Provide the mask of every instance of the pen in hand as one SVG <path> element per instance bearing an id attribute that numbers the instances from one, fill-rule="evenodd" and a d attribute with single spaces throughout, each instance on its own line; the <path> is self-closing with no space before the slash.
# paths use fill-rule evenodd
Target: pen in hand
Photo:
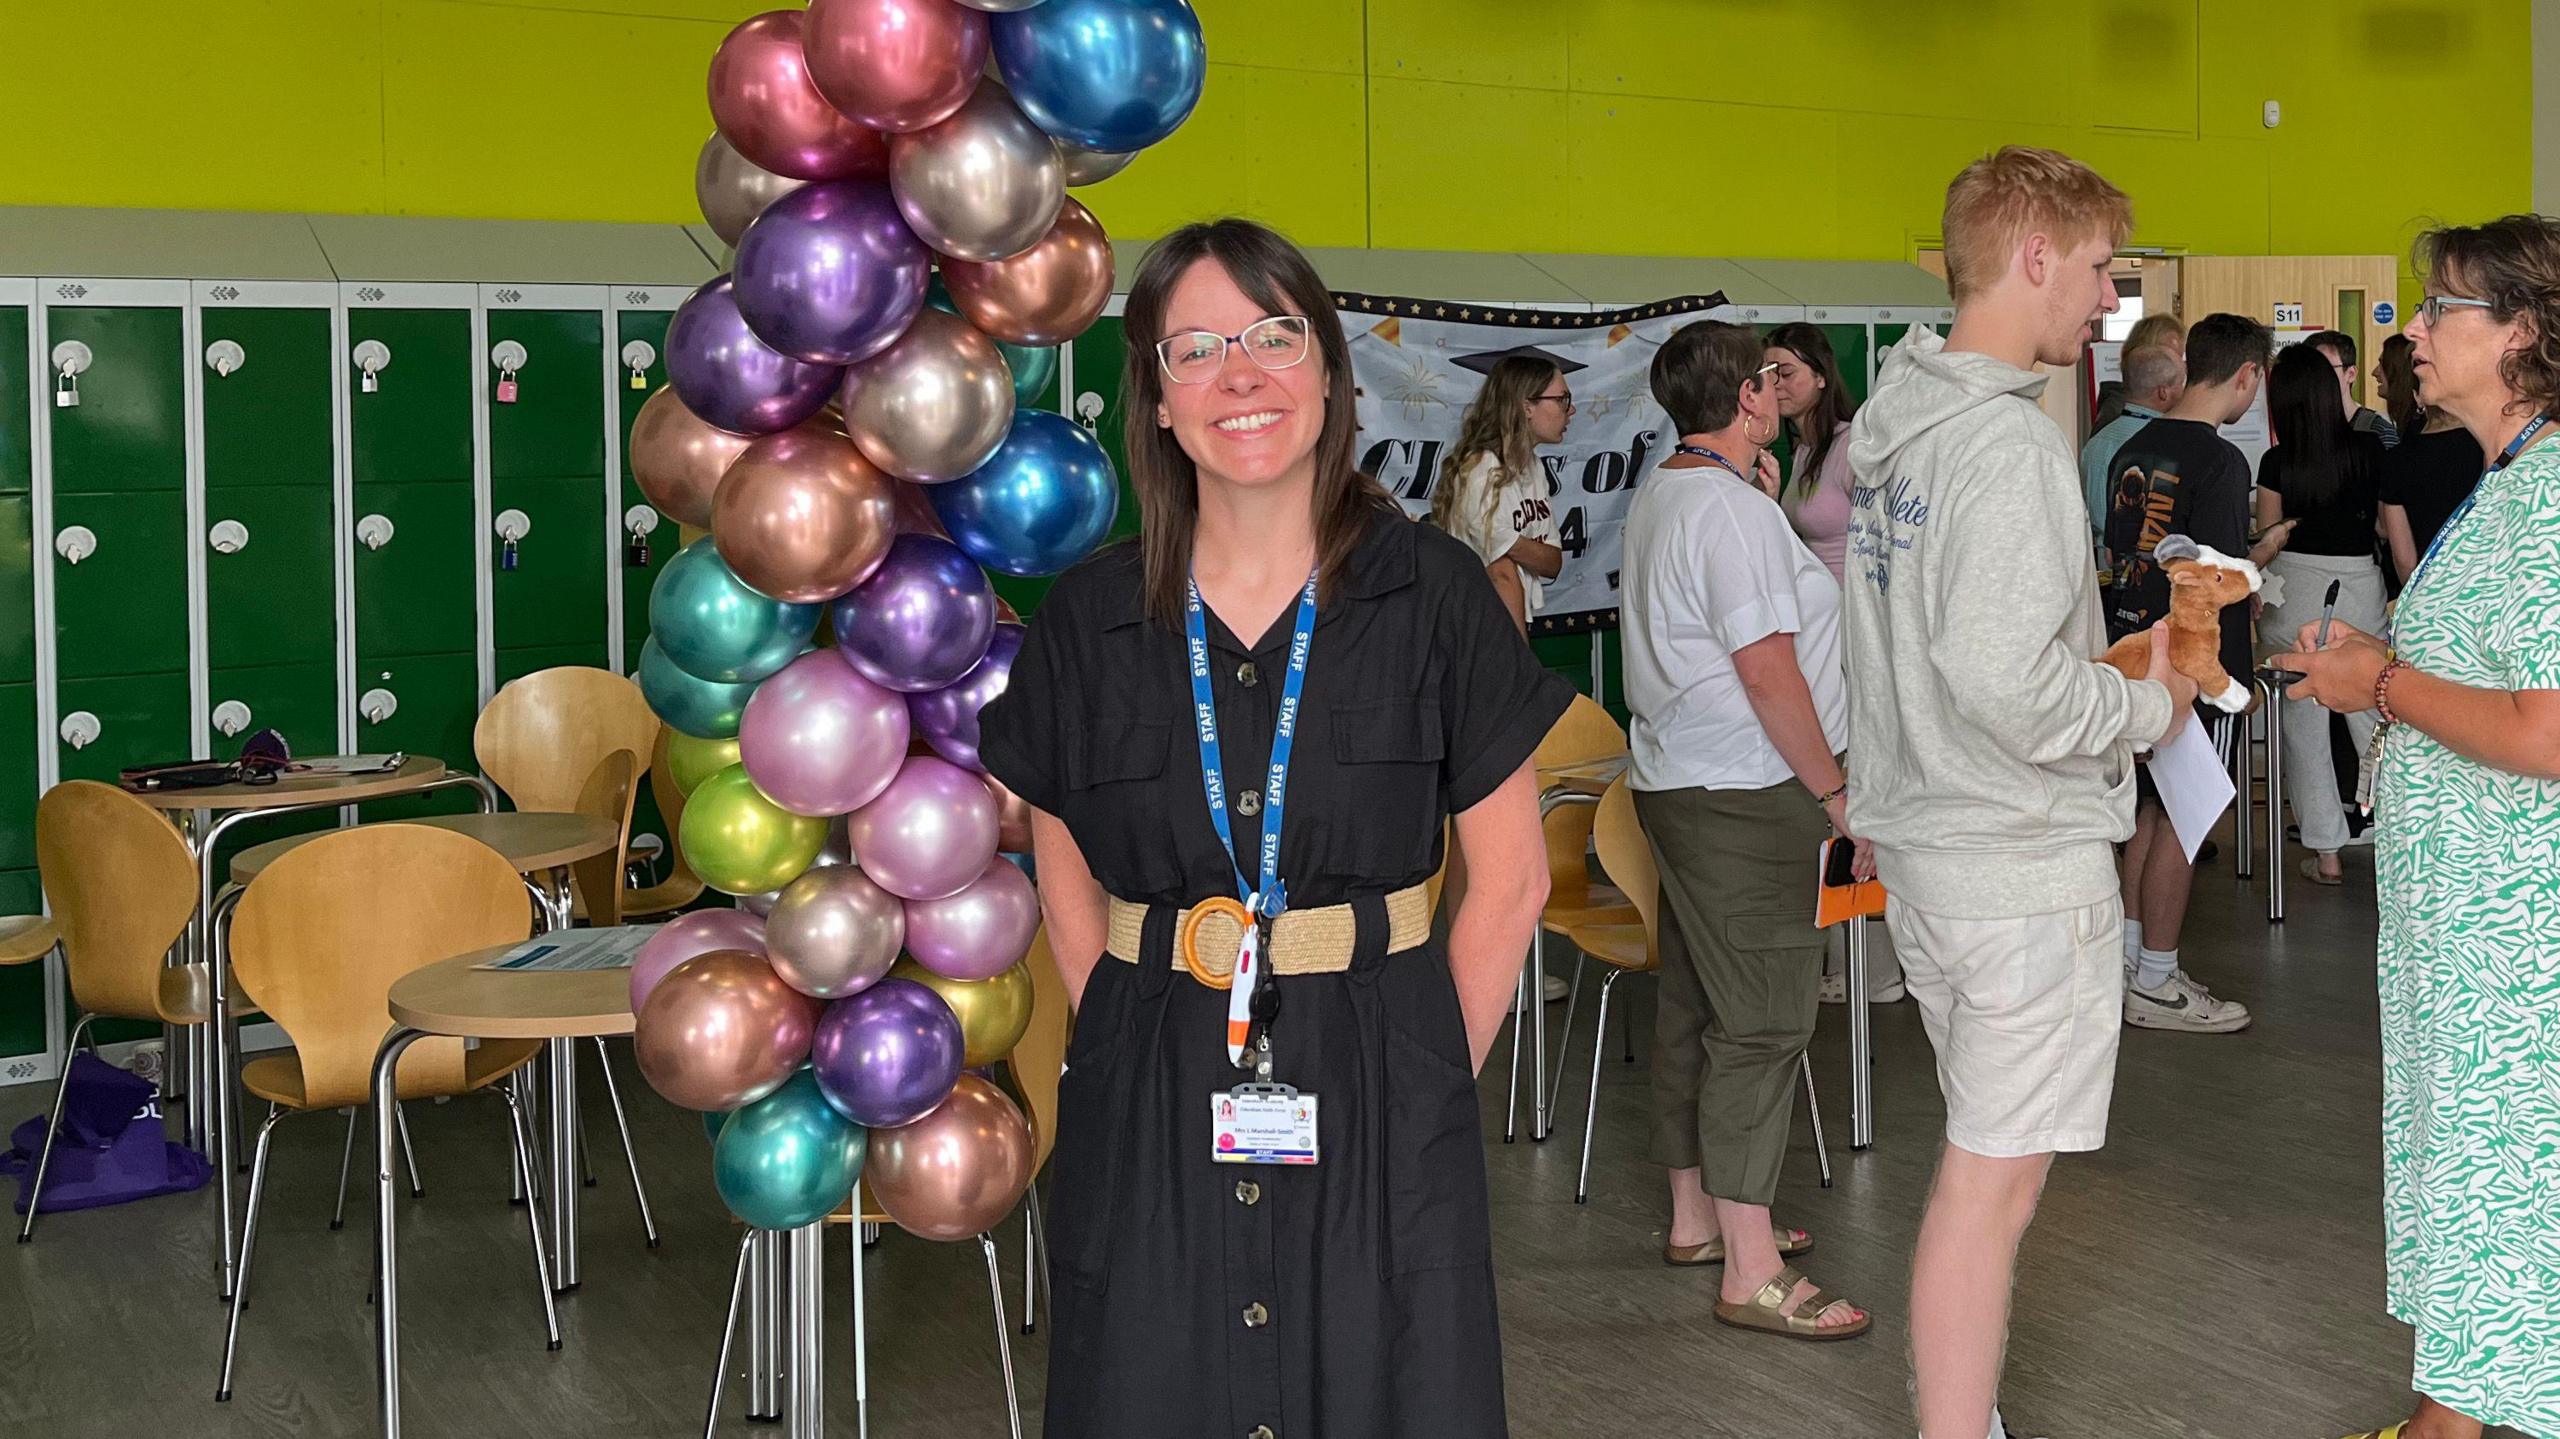
<path id="1" fill-rule="evenodd" d="M 2314 644 L 2315 649 L 2325 649 L 2328 635 L 2341 589 L 2341 581 L 2333 580 L 2329 585 L 2325 595 L 2323 609 Z"/>

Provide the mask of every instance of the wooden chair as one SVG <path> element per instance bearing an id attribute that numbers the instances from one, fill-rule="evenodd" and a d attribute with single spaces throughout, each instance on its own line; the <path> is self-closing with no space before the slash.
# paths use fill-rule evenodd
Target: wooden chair
<path id="1" fill-rule="evenodd" d="M 622 924 L 626 894 L 624 879 L 641 762 L 639 751 L 618 748 L 602 757 L 589 774 L 574 808 L 578 814 L 605 819 L 616 824 L 619 839 L 614 850 L 576 863 L 571 870 L 574 889 L 589 923 L 602 927 Z"/>
<path id="2" fill-rule="evenodd" d="M 197 908 L 197 867 L 178 831 L 163 814 L 113 786 L 85 780 L 57 784 L 39 800 L 36 837 L 40 879 L 54 919 L 14 931 L 13 950 L 23 959 L 39 958 L 60 942 L 76 1014 L 18 1241 L 30 1242 L 69 1077 L 69 1058 L 98 1019 L 142 1020 L 182 1026 L 206 1024 L 211 1018 L 210 970 L 201 962 L 172 967 L 166 962 Z M 213 1096 L 190 1096 L 190 1103 L 206 1103 Z"/>
<path id="3" fill-rule="evenodd" d="M 49 956 L 60 944 L 60 930 L 52 918 L 44 915 L 0 916 L 0 968 L 41 960 Z"/>
<path id="4" fill-rule="evenodd" d="M 633 680 L 600 669 L 570 666 L 533 672 L 504 686 L 480 714 L 474 730 L 474 753 L 486 777 L 495 782 L 519 811 L 577 812 L 597 765 L 615 750 L 629 750 L 636 756 L 653 753 L 662 727 Z M 614 888 L 619 891 L 628 842 L 627 822 L 614 858 Z M 593 911 L 585 882 L 573 884 L 578 909 Z"/>
<path id="5" fill-rule="evenodd" d="M 1653 853 L 1640 825 L 1627 779 L 1622 777 L 1611 784 L 1598 803 L 1593 828 L 1601 868 L 1626 895 L 1639 920 L 1635 923 L 1588 923 L 1567 932 L 1584 954 L 1611 968 L 1600 989 L 1586 1121 L 1577 1179 L 1576 1203 L 1586 1203 L 1592 1135 L 1596 1125 L 1596 1100 L 1611 993 L 1616 982 L 1628 974 L 1657 972 L 1659 968 L 1659 878 Z M 1824 1188 L 1832 1183 L 1809 1056 L 1800 1057 Z"/>
<path id="6" fill-rule="evenodd" d="M 271 1106 L 259 1130 L 217 1399 L 229 1399 L 240 1319 L 250 1281 L 272 1134 L 283 1117 L 370 1105 L 373 1059 L 392 1026 L 386 997 L 396 980 L 444 958 L 526 939 L 532 916 L 519 875 L 497 852 L 466 836 L 421 825 L 376 825 L 335 832 L 298 847 L 259 871 L 233 913 L 229 944 L 231 971 L 244 993 L 286 1033 L 293 1050 L 252 1060 L 241 1070 L 242 1087 Z M 531 1130 L 505 1080 L 540 1052 L 537 1041 L 485 1041 L 472 1048 L 455 1038 L 429 1038 L 412 1045 L 399 1064 L 395 1088 L 399 1100 L 458 1096 L 496 1086 L 507 1105 L 516 1174 L 532 1190 Z M 560 1345 L 535 1205 L 526 1205 L 526 1220 L 533 1244 L 549 1347 Z"/>
<path id="7" fill-rule="evenodd" d="M 662 727 L 654 745 L 648 775 L 651 791 L 667 831 L 669 872 L 667 879 L 649 887 L 628 890 L 620 898 L 621 913 L 628 918 L 675 913 L 694 902 L 706 888 L 702 880 L 691 870 L 674 841 L 687 798 L 672 778 L 668 765 L 667 748 L 671 732 Z"/>
<path id="8" fill-rule="evenodd" d="M 1524 1032 L 1528 1026 L 1527 998 L 1533 986 L 1544 1000 L 1545 984 L 1544 946 L 1548 934 L 1565 935 L 1573 926 L 1633 924 L 1637 918 L 1625 895 L 1611 885 L 1594 883 L 1589 869 L 1594 812 L 1599 796 L 1580 787 L 1550 786 L 1541 796 L 1541 824 L 1551 886 L 1534 939 L 1530 972 L 1524 974 L 1515 1008 L 1511 1083 L 1506 1115 L 1506 1143 L 1516 1134 L 1518 1087 Z M 1625 732 L 1596 700 L 1578 694 L 1536 749 L 1533 764 L 1541 770 L 1624 758 L 1630 750 Z M 1565 1020 L 1567 1034 L 1576 1014 L 1583 964 L 1577 956 Z M 1544 1112 L 1552 1116 L 1563 1076 L 1560 1061 L 1546 1085 Z"/>

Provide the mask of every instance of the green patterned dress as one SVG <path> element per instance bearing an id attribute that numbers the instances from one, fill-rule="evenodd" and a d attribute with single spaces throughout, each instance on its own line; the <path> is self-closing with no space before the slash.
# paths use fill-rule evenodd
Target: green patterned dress
<path id="1" fill-rule="evenodd" d="M 2383 1143 L 2389 1309 L 2416 1330 L 2414 1388 L 2470 1416 L 2546 1439 L 2560 1439 L 2560 783 L 2532 780 L 2466 760 L 2407 725 L 2393 728 L 2378 781 L 2379 979 L 2384 1085 Z M 2430 675 L 2490 690 L 2560 689 L 2560 442 L 2544 442 L 2481 483 L 2472 512 L 2454 528 L 2400 605 L 2396 637 L 2402 657 Z"/>

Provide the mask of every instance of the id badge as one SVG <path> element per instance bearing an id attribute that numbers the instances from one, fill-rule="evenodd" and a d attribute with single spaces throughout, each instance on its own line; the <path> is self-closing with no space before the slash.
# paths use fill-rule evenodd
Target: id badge
<path id="1" fill-rule="evenodd" d="M 1318 1097 L 1284 1085 L 1249 1084 L 1211 1095 L 1213 1159 L 1223 1164 L 1315 1165 L 1318 1161 Z"/>

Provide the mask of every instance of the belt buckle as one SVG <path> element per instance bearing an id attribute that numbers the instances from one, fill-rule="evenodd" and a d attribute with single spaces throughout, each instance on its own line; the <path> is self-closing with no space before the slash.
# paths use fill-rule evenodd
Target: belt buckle
<path id="1" fill-rule="evenodd" d="M 1252 914 L 1240 901 L 1220 895 L 1195 905 L 1185 915 L 1178 934 L 1177 954 L 1186 969 L 1196 981 L 1210 988 L 1223 990 L 1232 989 L 1234 962 L 1232 955 L 1226 959 L 1222 968 L 1208 968 L 1197 951 L 1196 940 L 1201 923 L 1213 916 L 1228 916 L 1242 931 L 1253 924 Z"/>

